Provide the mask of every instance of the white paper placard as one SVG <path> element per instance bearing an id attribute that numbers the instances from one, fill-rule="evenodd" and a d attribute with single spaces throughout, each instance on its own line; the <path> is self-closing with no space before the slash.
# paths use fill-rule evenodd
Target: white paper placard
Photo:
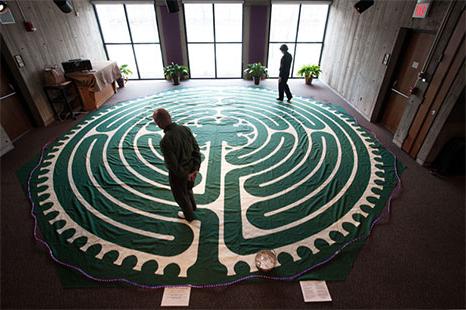
<path id="1" fill-rule="evenodd" d="M 176 287 L 170 288 L 166 287 L 164 291 L 162 299 L 161 306 L 189 306 L 190 295 L 191 287 Z"/>
<path id="2" fill-rule="evenodd" d="M 331 297 L 329 292 L 325 281 L 300 281 L 300 284 L 305 303 L 306 302 L 325 302 L 332 301 Z"/>

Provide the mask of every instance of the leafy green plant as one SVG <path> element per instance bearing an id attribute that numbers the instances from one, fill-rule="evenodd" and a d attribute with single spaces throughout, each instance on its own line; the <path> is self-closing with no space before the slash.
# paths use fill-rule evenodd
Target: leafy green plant
<path id="1" fill-rule="evenodd" d="M 176 64 L 172 62 L 171 64 L 165 67 L 164 68 L 164 74 L 167 79 L 172 79 L 176 77 L 180 78 L 181 77 L 185 77 L 189 75 L 189 71 L 188 67 Z"/>
<path id="2" fill-rule="evenodd" d="M 314 78 L 318 78 L 321 72 L 322 72 L 320 66 L 318 65 L 304 65 L 299 69 L 298 74 L 298 75 L 302 77 L 303 76 L 306 78 L 310 78 L 310 77 Z"/>
<path id="3" fill-rule="evenodd" d="M 259 63 L 248 64 L 246 69 L 244 71 L 245 74 L 247 79 L 258 78 L 260 79 L 269 77 L 268 76 L 268 71 L 266 67 L 264 66 L 259 62 Z"/>
<path id="4" fill-rule="evenodd" d="M 266 67 L 264 66 L 259 62 L 259 63 L 248 64 L 246 69 L 244 71 L 246 80 L 247 79 L 253 79 L 255 84 L 259 85 L 261 79 L 264 79 L 268 77 L 268 71 Z"/>
<path id="5" fill-rule="evenodd" d="M 128 80 L 129 76 L 131 76 L 133 73 L 131 69 L 129 68 L 128 64 L 124 64 L 119 67 L 121 68 L 119 68 L 122 75 L 125 80 Z"/>

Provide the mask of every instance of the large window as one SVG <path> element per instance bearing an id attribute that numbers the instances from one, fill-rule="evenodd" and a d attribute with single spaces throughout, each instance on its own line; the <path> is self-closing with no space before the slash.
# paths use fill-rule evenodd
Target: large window
<path id="1" fill-rule="evenodd" d="M 242 3 L 184 3 L 190 72 L 192 78 L 240 78 L 242 75 Z"/>
<path id="2" fill-rule="evenodd" d="M 95 8 L 100 27 L 103 40 L 108 59 L 116 61 L 119 66 L 127 64 L 133 72 L 131 79 L 151 79 L 164 78 L 163 71 L 163 65 L 154 4 L 96 4 Z"/>
<path id="3" fill-rule="evenodd" d="M 289 53 L 293 56 L 293 60 L 291 72 L 291 77 L 296 77 L 299 69 L 302 65 L 309 64 L 320 64 L 321 55 L 325 34 L 329 5 L 325 4 L 307 4 L 291 3 L 289 4 L 276 3 L 272 4 L 268 61 L 268 66 L 270 77 L 278 77 L 279 71 L 280 61 L 282 54 L 279 49 L 282 44 L 287 44 Z"/>

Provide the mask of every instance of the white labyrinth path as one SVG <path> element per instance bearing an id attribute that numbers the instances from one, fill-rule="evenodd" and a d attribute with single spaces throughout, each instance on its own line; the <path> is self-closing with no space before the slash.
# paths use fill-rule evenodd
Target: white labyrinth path
<path id="1" fill-rule="evenodd" d="M 121 103 L 94 113 L 58 140 L 49 150 L 34 178 L 33 194 L 39 205 L 39 223 L 42 233 L 57 257 L 99 278 L 123 278 L 142 284 L 207 284 L 227 282 L 257 272 L 254 261 L 255 255 L 260 249 L 273 249 L 278 256 L 279 262 L 273 273 L 278 276 L 293 275 L 334 254 L 343 244 L 367 232 L 369 220 L 379 213 L 385 202 L 381 195 L 388 190 L 387 181 L 390 175 L 383 157 L 384 149 L 349 117 L 332 106 L 297 97 L 291 105 L 276 102 L 274 92 L 259 88 L 207 88 L 183 88 Z M 190 127 L 200 144 L 203 161 L 194 191 L 198 204 L 197 219 L 190 223 L 177 218 L 178 207 L 172 197 L 168 184 L 168 175 L 158 146 L 163 133 L 151 120 L 153 110 L 162 107 L 170 111 L 175 122 Z"/>

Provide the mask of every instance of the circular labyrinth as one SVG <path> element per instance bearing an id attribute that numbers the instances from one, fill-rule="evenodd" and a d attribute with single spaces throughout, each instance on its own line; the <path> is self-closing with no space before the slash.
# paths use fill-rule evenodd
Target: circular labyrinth
<path id="1" fill-rule="evenodd" d="M 394 159 L 380 144 L 346 114 L 332 106 L 309 99 L 295 98 L 291 104 L 277 102 L 273 91 L 255 87 L 213 88 L 183 88 L 117 104 L 93 113 L 49 147 L 37 170 L 32 175 L 31 190 L 40 229 L 45 240 L 58 260 L 98 279 L 122 279 L 143 285 L 191 284 L 196 285 L 226 283 L 260 273 L 255 266 L 255 254 L 264 249 L 274 250 L 278 258 L 278 264 L 269 275 L 276 277 L 290 277 L 308 270 L 332 257 L 351 241 L 368 235 L 372 221 L 378 216 L 395 184 Z M 190 127 L 201 148 L 202 162 L 194 191 L 198 207 L 195 220 L 191 224 L 177 217 L 178 208 L 168 186 L 168 176 L 159 147 L 163 132 L 152 122 L 152 112 L 157 108 L 166 108 L 176 122 Z"/>

